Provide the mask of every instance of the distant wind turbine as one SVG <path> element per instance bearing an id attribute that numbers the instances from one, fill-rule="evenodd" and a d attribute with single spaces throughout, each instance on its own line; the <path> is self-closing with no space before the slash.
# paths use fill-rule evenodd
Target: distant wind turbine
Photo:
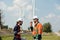
<path id="1" fill-rule="evenodd" d="M 34 17 L 35 13 L 35 0 L 32 0 L 32 2 L 33 10 L 32 8 L 33 12 L 32 11 Z"/>

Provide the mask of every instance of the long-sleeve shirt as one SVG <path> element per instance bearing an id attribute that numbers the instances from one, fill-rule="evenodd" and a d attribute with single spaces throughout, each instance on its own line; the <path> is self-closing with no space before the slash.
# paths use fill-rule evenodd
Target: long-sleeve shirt
<path id="1" fill-rule="evenodd" d="M 19 38 L 20 38 L 20 34 L 17 33 L 20 32 L 20 26 L 18 25 L 17 24 L 14 28 L 14 37 Z"/>
<path id="2" fill-rule="evenodd" d="M 32 33 L 35 37 L 36 34 L 40 34 L 41 36 L 43 27 L 41 23 L 38 23 L 34 28 Z"/>
<path id="3" fill-rule="evenodd" d="M 33 26 L 30 27 L 30 28 L 33 33 Z"/>

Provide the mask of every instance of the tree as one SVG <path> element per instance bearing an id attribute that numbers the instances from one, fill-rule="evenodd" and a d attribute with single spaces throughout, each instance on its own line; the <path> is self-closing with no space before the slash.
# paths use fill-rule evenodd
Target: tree
<path id="1" fill-rule="evenodd" d="M 2 40 L 1 36 L 0 35 L 0 40 Z"/>
<path id="2" fill-rule="evenodd" d="M 43 32 L 48 32 L 46 33 L 51 32 L 52 32 L 51 28 L 51 24 L 48 22 L 49 23 L 44 23 L 43 26 Z"/>
<path id="3" fill-rule="evenodd" d="M 60 33 L 60 29 L 58 32 Z"/>
<path id="4" fill-rule="evenodd" d="M 2 11 L 0 9 L 0 26 L 1 30 L 3 26 L 2 23 Z"/>
<path id="5" fill-rule="evenodd" d="M 3 25 L 2 19 L 3 15 L 1 8 L 0 10 L 0 27 L 1 29 L 5 28 L 8 29 L 8 25 Z"/>
<path id="6" fill-rule="evenodd" d="M 28 27 L 29 32 L 30 31 L 30 27 Z"/>
<path id="7" fill-rule="evenodd" d="M 8 29 L 8 25 L 4 25 L 3 28 Z"/>

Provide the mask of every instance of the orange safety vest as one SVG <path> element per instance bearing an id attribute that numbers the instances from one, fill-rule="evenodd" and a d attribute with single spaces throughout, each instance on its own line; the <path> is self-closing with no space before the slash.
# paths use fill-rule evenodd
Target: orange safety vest
<path id="1" fill-rule="evenodd" d="M 38 34 L 42 34 L 42 31 L 43 27 L 41 23 L 38 23 L 36 27 L 34 27 L 32 34 L 34 35 Z"/>

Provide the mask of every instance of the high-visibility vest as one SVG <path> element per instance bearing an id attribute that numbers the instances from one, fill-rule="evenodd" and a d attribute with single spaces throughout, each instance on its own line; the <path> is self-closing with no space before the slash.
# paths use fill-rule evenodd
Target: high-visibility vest
<path id="1" fill-rule="evenodd" d="M 35 26 L 32 33 L 33 35 L 42 34 L 42 31 L 43 27 L 41 23 L 38 23 L 36 26 L 36 28 Z"/>

